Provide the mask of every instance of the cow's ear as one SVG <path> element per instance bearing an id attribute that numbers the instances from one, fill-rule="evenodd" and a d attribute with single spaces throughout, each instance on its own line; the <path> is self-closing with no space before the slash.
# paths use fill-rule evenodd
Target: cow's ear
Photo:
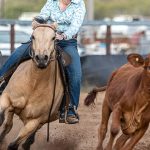
<path id="1" fill-rule="evenodd" d="M 144 65 L 144 60 L 142 56 L 138 54 L 129 54 L 127 58 L 129 63 L 135 67 L 145 66 Z"/>

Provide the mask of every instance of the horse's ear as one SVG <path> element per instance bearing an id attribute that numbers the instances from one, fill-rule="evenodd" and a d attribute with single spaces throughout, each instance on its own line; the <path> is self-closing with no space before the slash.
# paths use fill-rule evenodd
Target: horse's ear
<path id="1" fill-rule="evenodd" d="M 58 26 L 59 25 L 55 22 L 50 25 L 50 26 L 56 30 Z"/>
<path id="2" fill-rule="evenodd" d="M 33 20 L 32 23 L 32 29 L 34 30 L 41 24 L 37 22 L 38 21 Z"/>

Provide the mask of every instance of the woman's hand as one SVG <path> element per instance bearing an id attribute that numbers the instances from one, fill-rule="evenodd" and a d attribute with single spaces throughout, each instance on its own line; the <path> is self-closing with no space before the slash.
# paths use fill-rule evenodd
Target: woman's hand
<path id="1" fill-rule="evenodd" d="M 56 35 L 55 39 L 59 40 L 63 40 L 67 38 L 66 37 L 64 34 L 60 34 L 56 33 Z"/>

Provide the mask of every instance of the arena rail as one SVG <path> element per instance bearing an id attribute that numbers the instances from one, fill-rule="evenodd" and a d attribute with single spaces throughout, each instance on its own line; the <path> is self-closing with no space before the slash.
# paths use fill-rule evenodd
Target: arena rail
<path id="1" fill-rule="evenodd" d="M 83 26 L 96 26 L 105 25 L 107 26 L 107 30 L 105 39 L 106 45 L 106 54 L 109 55 L 111 54 L 110 50 L 111 42 L 112 42 L 111 35 L 111 26 L 114 25 L 121 25 L 136 26 L 140 26 L 144 25 L 146 26 L 150 26 L 150 21 L 148 20 L 146 21 L 125 21 L 121 22 L 111 21 L 85 21 L 83 24 Z M 15 28 L 14 28 L 16 24 L 21 25 L 31 25 L 31 21 L 22 21 L 18 20 L 4 19 L 0 19 L 0 25 L 5 25 L 9 24 L 10 26 L 10 43 L 11 41 L 10 48 L 12 52 L 14 49 L 15 37 L 14 39 L 15 35 Z"/>

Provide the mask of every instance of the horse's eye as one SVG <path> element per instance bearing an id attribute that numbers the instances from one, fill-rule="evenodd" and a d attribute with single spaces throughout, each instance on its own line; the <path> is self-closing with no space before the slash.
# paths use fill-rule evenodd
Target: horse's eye
<path id="1" fill-rule="evenodd" d="M 34 34 L 33 36 L 32 34 L 32 39 L 35 40 Z"/>
<path id="2" fill-rule="evenodd" d="M 52 40 L 55 40 L 55 37 L 53 37 Z"/>

